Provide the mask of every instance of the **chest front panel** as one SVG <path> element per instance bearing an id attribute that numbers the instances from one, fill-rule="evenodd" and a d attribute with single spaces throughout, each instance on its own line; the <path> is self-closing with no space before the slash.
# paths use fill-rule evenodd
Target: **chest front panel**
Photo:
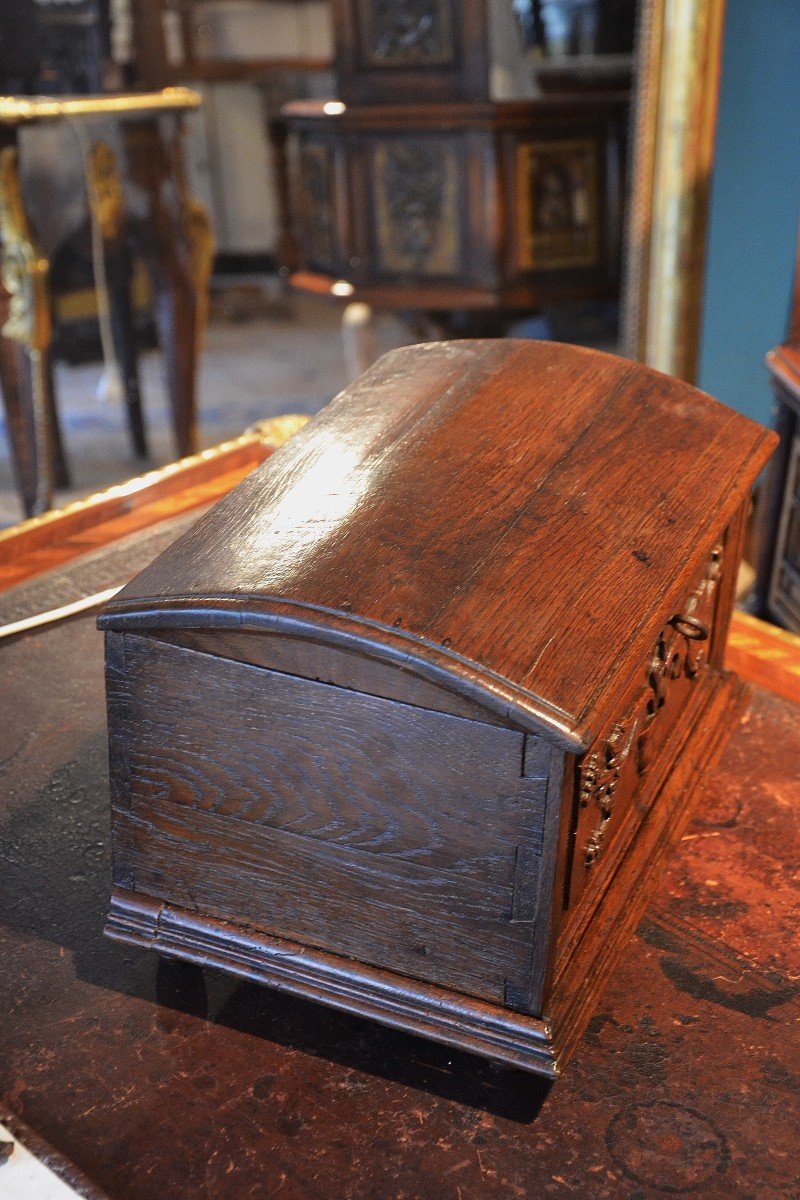
<path id="1" fill-rule="evenodd" d="M 116 884 L 173 903 L 486 999 L 522 1006 L 528 994 L 538 912 L 540 863 L 552 752 L 548 743 L 516 730 L 434 711 L 132 635 L 109 635 L 108 668 L 114 813 Z"/>
<path id="2" fill-rule="evenodd" d="M 606 859 L 615 858 L 624 848 L 625 831 L 632 834 L 634 808 L 641 819 L 647 814 L 640 798 L 656 794 L 647 786 L 667 768 L 680 747 L 676 732 L 681 720 L 706 680 L 717 626 L 717 609 L 723 570 L 724 546 L 722 539 L 712 550 L 677 613 L 665 622 L 645 662 L 635 676 L 616 715 L 580 762 L 576 786 L 578 803 L 569 886 L 569 904 L 574 905 Z"/>

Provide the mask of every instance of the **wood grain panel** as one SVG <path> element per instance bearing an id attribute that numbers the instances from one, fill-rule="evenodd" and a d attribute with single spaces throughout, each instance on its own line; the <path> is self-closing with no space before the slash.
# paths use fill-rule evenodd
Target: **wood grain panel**
<path id="1" fill-rule="evenodd" d="M 547 778 L 523 777 L 523 734 L 391 702 L 126 634 L 123 671 L 109 666 L 108 683 L 113 732 L 112 760 L 125 752 L 131 802 L 178 805 L 257 825 L 265 825 L 385 858 L 430 866 L 492 885 L 512 885 L 516 845 L 523 839 L 540 851 Z"/>
<path id="2" fill-rule="evenodd" d="M 513 723 L 483 707 L 415 675 L 409 665 L 398 667 L 369 658 L 364 654 L 289 635 L 219 629 L 209 630 L 182 629 L 177 631 L 152 631 L 153 635 L 169 643 L 281 672 L 440 712 L 448 713 L 480 722 L 513 727 Z M 531 748 L 527 751 L 537 758 L 536 773 L 546 775 L 547 767 L 541 758 L 549 756 L 549 746 L 540 738 L 530 737 Z"/>
<path id="3" fill-rule="evenodd" d="M 510 922 L 512 893 L 505 887 L 455 877 L 449 873 L 387 857 L 335 846 L 272 828 L 247 825 L 206 812 L 136 800 L 133 809 L 114 811 L 115 884 L 189 909 L 270 932 L 487 999 L 503 1002 L 506 979 L 526 980 L 531 951 L 532 925 Z"/>

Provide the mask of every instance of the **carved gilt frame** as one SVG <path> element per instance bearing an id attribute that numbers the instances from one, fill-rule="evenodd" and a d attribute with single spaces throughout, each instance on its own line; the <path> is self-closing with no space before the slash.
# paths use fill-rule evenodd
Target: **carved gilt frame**
<path id="1" fill-rule="evenodd" d="M 641 0 L 638 58 L 631 159 L 632 170 L 623 301 L 622 353 L 668 373 L 694 383 L 698 367 L 707 225 L 721 61 L 725 0 Z"/>

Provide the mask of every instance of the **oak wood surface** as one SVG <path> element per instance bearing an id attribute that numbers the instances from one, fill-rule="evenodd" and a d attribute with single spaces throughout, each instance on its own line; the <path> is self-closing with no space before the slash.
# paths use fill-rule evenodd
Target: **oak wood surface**
<path id="1" fill-rule="evenodd" d="M 180 629 L 176 630 L 154 631 L 154 635 L 168 642 L 238 661 L 341 687 L 483 722 L 511 727 L 511 723 L 498 715 L 447 690 L 421 679 L 405 668 L 369 659 L 352 651 L 292 636 L 213 629 L 203 630 Z M 530 735 L 531 747 L 541 745 L 542 740 Z"/>
<path id="2" fill-rule="evenodd" d="M 390 969 L 395 977 L 427 980 L 459 992 L 504 1004 L 507 980 L 523 990 L 531 955 L 530 932 L 523 923 L 510 923 L 511 890 L 398 860 L 330 846 L 270 828 L 247 825 L 176 805 L 168 814 L 164 807 L 139 801 L 132 810 L 115 811 L 115 852 L 126 862 L 117 884 L 184 909 L 269 932 L 307 946 L 333 947 L 337 956 Z"/>
<path id="3" fill-rule="evenodd" d="M 598 352 L 550 344 L 507 341 L 433 344 L 390 353 L 117 597 L 102 618 L 105 627 L 233 625 L 246 628 L 249 621 L 311 623 L 332 635 L 338 630 L 480 687 L 496 709 L 508 701 L 563 736 L 565 746 L 585 747 L 618 689 L 680 603 L 681 593 L 744 498 L 775 441 L 772 434 L 684 384 Z"/>
<path id="4" fill-rule="evenodd" d="M 206 914 L 221 916 L 462 991 L 502 1001 L 508 988 L 523 1005 L 537 911 L 550 752 L 522 733 L 302 679 L 130 635 L 109 635 L 107 669 L 116 883 Z"/>
<path id="5" fill-rule="evenodd" d="M 128 729 L 127 766 L 132 780 L 125 804 L 143 800 L 180 805 L 385 857 L 442 868 L 460 876 L 485 879 L 490 868 L 506 886 L 511 886 L 516 842 L 540 836 L 550 753 L 545 744 L 529 755 L 530 771 L 523 777 L 523 733 L 358 693 L 126 635 L 122 649 L 113 653 L 114 668 L 108 679 L 112 703 L 126 706 Z M 198 705 L 186 705 L 189 696 L 201 699 Z"/>

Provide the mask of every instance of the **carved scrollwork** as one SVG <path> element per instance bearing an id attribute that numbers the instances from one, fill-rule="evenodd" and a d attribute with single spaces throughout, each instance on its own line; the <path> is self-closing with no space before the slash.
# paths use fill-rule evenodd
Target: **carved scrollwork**
<path id="1" fill-rule="evenodd" d="M 594 752 L 584 765 L 581 775 L 580 803 L 585 806 L 594 801 L 599 809 L 599 820 L 587 844 L 585 854 L 586 866 L 591 865 L 600 854 L 605 836 L 607 824 L 612 815 L 615 794 L 623 766 L 628 759 L 634 744 L 639 723 L 637 719 L 627 718 L 614 724 L 601 752 Z"/>
<path id="2" fill-rule="evenodd" d="M 397 146 L 387 156 L 385 170 L 385 184 L 389 202 L 389 210 L 402 256 L 412 259 L 415 269 L 422 269 L 435 248 L 440 231 L 444 195 L 445 169 L 441 154 L 437 147 L 410 144 Z"/>
<path id="3" fill-rule="evenodd" d="M 602 747 L 589 755 L 580 770 L 579 803 L 583 809 L 593 804 L 598 811 L 598 818 L 584 849 L 584 863 L 588 869 L 597 861 L 605 844 L 622 769 L 634 750 L 637 774 L 644 774 L 649 767 L 648 742 L 653 726 L 667 702 L 673 682 L 683 677 L 693 681 L 699 676 L 706 659 L 717 585 L 721 574 L 723 547 L 719 545 L 713 549 L 703 578 L 679 614 L 675 615 L 662 630 L 654 646 L 647 669 L 647 686 L 639 692 L 623 719 L 613 723 Z"/>

